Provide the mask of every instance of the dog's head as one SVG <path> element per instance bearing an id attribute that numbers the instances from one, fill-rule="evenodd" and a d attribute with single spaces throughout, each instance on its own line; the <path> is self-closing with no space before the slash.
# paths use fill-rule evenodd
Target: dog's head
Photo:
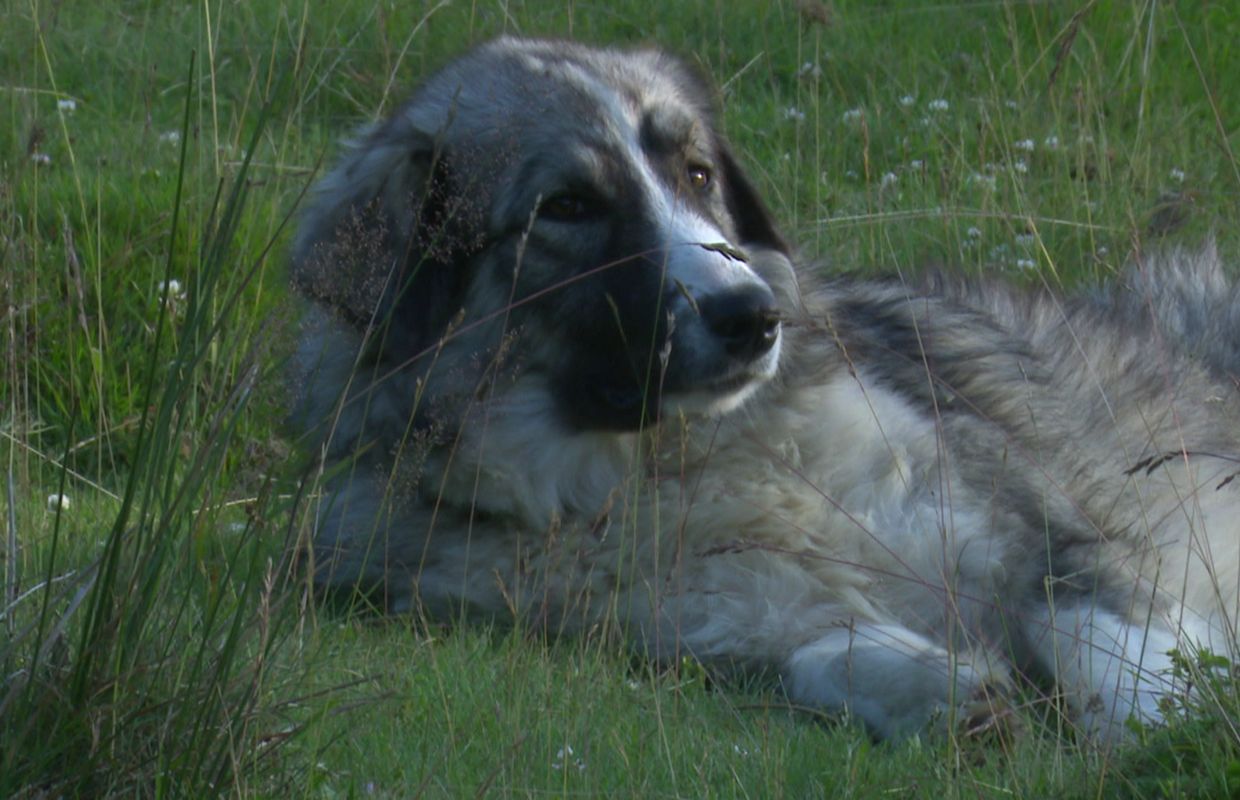
<path id="1" fill-rule="evenodd" d="M 322 181 L 306 213 L 294 251 L 294 275 L 303 290 L 368 330 L 372 350 L 384 363 L 428 363 L 446 341 L 471 350 L 471 358 L 513 340 L 522 373 L 542 375 L 564 422 L 576 430 L 631 430 L 668 413 L 721 413 L 739 405 L 777 370 L 781 341 L 780 307 L 762 270 L 789 271 L 784 242 L 718 131 L 712 88 L 695 70 L 661 52 L 600 50 L 564 42 L 499 38 L 466 54 L 426 81 L 410 102 L 355 143 L 343 162 Z"/>

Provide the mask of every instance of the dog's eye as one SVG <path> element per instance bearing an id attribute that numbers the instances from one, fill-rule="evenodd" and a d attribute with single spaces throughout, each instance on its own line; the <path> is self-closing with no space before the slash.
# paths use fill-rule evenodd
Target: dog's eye
<path id="1" fill-rule="evenodd" d="M 690 186 L 696 190 L 700 191 L 705 189 L 710 186 L 712 180 L 712 176 L 709 168 L 701 165 L 690 165 L 687 169 L 687 176 Z"/>
<path id="2" fill-rule="evenodd" d="M 565 192 L 550 197 L 542 201 L 538 208 L 538 215 L 544 218 L 556 221 L 569 222 L 587 219 L 597 214 L 598 204 L 590 198 L 581 194 Z"/>

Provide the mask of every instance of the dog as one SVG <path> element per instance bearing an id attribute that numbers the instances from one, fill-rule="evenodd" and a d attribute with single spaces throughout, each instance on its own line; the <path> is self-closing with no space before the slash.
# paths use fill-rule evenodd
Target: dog
<path id="1" fill-rule="evenodd" d="M 620 629 L 635 650 L 661 662 L 682 657 L 777 676 L 792 703 L 848 713 L 884 739 L 1000 718 L 1008 689 L 1021 677 L 1052 683 L 1083 733 L 1105 743 L 1124 739 L 1127 719 L 1158 723 L 1162 695 L 1174 691 L 1175 651 L 1229 651 L 1236 629 L 1240 517 L 1237 300 L 1214 251 L 1176 252 L 1134 268 L 1117 285 L 1074 296 L 940 276 L 908 281 L 820 275 L 798 261 L 721 133 L 714 89 L 699 71 L 667 53 L 504 37 L 479 45 L 427 78 L 404 106 L 357 137 L 308 199 L 292 249 L 292 278 L 307 307 L 292 367 L 298 403 L 290 419 L 322 465 L 309 559 L 314 588 L 326 595 L 364 598 L 390 612 L 511 619 L 556 633 Z"/>

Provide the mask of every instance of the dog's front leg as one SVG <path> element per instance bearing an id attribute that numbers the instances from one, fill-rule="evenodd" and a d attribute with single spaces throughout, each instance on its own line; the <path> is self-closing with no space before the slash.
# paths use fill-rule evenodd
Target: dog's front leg
<path id="1" fill-rule="evenodd" d="M 919 634 L 895 624 L 857 623 L 840 627 L 796 649 L 784 664 L 783 676 L 786 690 L 792 702 L 830 709 L 844 709 L 861 720 L 881 738 L 904 738 L 931 727 L 953 726 L 979 714 L 979 704 L 989 704 L 991 691 L 1007 684 L 1005 672 L 988 664 L 989 659 L 952 653 Z M 982 716 L 998 716 L 982 707 Z"/>

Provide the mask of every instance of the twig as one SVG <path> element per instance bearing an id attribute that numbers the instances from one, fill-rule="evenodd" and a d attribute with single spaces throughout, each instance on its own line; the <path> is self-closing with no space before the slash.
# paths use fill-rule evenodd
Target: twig
<path id="1" fill-rule="evenodd" d="M 13 472 L 9 469 L 7 476 L 8 526 L 6 541 L 5 556 L 5 585 L 4 596 L 6 605 L 15 604 L 19 587 L 18 564 L 17 521 Z M 13 617 L 8 616 L 6 623 L 10 637 L 15 633 L 15 625 Z"/>

